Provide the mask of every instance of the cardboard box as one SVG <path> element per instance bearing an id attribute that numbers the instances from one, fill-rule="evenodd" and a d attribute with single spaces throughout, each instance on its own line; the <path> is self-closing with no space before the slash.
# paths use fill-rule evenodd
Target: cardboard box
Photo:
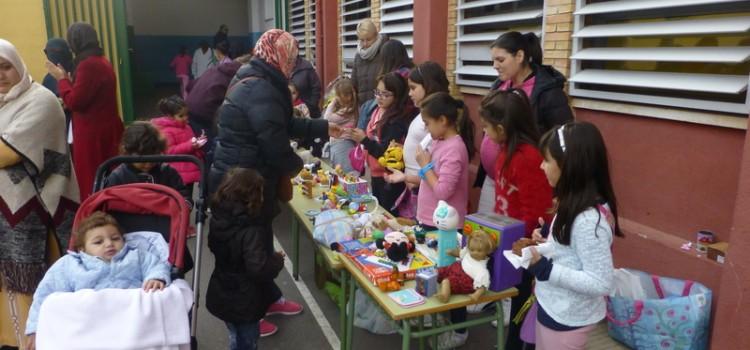
<path id="1" fill-rule="evenodd" d="M 436 265 L 420 253 L 415 251 L 412 255 L 411 253 L 406 264 L 392 262 L 385 257 L 381 258 L 374 255 L 373 251 L 361 250 L 352 254 L 346 254 L 368 278 L 373 284 L 377 286 L 379 282 L 388 282 L 393 271 L 393 265 L 396 264 L 404 280 L 414 280 L 418 272 L 426 268 L 434 267 Z"/>
<path id="2" fill-rule="evenodd" d="M 466 216 L 463 231 L 465 235 L 477 230 L 482 230 L 496 237 L 497 237 L 498 247 L 493 254 L 492 264 L 488 264 L 491 276 L 490 290 L 495 291 L 501 291 L 517 285 L 521 282 L 522 271 L 515 269 L 503 255 L 503 250 L 511 250 L 513 243 L 524 236 L 525 230 L 525 224 L 521 221 L 502 215 L 491 213 L 477 213 Z M 466 237 L 464 237 L 464 245 L 466 242 Z"/>
<path id="3" fill-rule="evenodd" d="M 358 198 L 364 195 L 369 195 L 370 193 L 367 181 L 361 178 L 357 178 L 357 181 L 353 182 L 347 181 L 345 177 L 339 177 L 339 183 L 343 189 L 347 194 L 351 198 Z"/>
<path id="4" fill-rule="evenodd" d="M 727 250 L 729 244 L 726 242 L 719 242 L 709 245 L 708 244 L 707 257 L 710 259 L 722 264 L 724 263 Z"/>

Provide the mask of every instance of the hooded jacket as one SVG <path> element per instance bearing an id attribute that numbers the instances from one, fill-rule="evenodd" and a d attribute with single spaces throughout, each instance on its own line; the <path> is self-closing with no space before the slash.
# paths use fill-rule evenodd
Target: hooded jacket
<path id="1" fill-rule="evenodd" d="M 206 297 L 206 307 L 216 317 L 227 322 L 238 323 L 257 322 L 264 316 L 269 306 L 279 298 L 272 287 L 273 282 L 283 267 L 283 258 L 267 248 L 272 245 L 273 236 L 269 226 L 262 224 L 260 219 L 249 217 L 245 207 L 238 206 L 224 210 L 220 208 L 212 208 L 212 216 L 208 238 L 208 247 L 215 256 L 215 266 L 209 282 Z"/>
<path id="2" fill-rule="evenodd" d="M 232 62 L 212 67 L 205 72 L 188 86 L 188 96 L 185 101 L 188 108 L 190 119 L 197 119 L 204 122 L 213 122 L 215 114 L 222 103 L 228 87 L 231 80 L 241 66 L 238 62 L 232 61 Z"/>
<path id="3" fill-rule="evenodd" d="M 319 118 L 321 115 L 321 111 L 319 106 L 321 98 L 321 83 L 316 71 L 310 62 L 298 56 L 295 68 L 294 68 L 289 81 L 293 82 L 299 92 L 301 98 L 309 109 L 311 118 Z"/>
<path id="4" fill-rule="evenodd" d="M 564 124 L 574 119 L 567 96 L 563 90 L 566 79 L 559 71 L 550 66 L 533 64 L 532 68 L 534 72 L 535 80 L 535 84 L 530 97 L 529 95 L 531 105 L 536 119 L 539 130 L 542 134 L 555 126 Z M 491 90 L 497 90 L 504 82 L 498 79 L 492 85 Z"/>
<path id="5" fill-rule="evenodd" d="M 167 154 L 174 155 L 184 154 L 187 155 L 192 155 L 202 160 L 204 157 L 203 150 L 194 148 L 192 144 L 192 140 L 195 136 L 192 129 L 186 122 L 177 120 L 169 116 L 154 118 L 151 122 L 158 128 L 165 137 L 168 145 Z M 183 184 L 190 185 L 196 182 L 200 181 L 201 175 L 199 167 L 196 164 L 188 162 L 177 162 L 169 164 L 180 174 Z"/>
<path id="6" fill-rule="evenodd" d="M 263 210 L 263 217 L 270 221 L 278 212 L 277 193 L 278 180 L 282 176 L 293 176 L 301 170 L 303 164 L 301 159 L 290 146 L 290 137 L 299 138 L 328 138 L 328 122 L 323 119 L 312 119 L 294 118 L 291 98 L 286 79 L 282 72 L 256 57 L 247 66 L 243 66 L 236 75 L 225 100 L 218 113 L 218 135 L 214 153 L 214 159 L 209 175 L 209 186 L 212 192 L 218 187 L 225 173 L 234 167 L 253 168 L 265 178 Z M 240 81 L 250 77 L 254 79 Z"/>

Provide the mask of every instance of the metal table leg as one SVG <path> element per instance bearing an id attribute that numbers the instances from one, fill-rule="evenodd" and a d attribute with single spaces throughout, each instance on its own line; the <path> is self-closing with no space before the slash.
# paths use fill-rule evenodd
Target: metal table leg
<path id="1" fill-rule="evenodd" d="M 291 226 L 293 245 L 293 252 L 292 256 L 293 264 L 293 276 L 294 280 L 299 280 L 299 243 L 300 237 L 299 226 L 300 226 L 297 218 L 293 218 Z"/>
<path id="2" fill-rule="evenodd" d="M 410 322 L 406 319 L 402 321 L 402 331 L 403 329 L 402 338 L 402 350 L 409 350 L 410 346 L 411 334 L 411 327 Z"/>
<path id="3" fill-rule="evenodd" d="M 496 315 L 497 319 L 497 350 L 504 350 L 505 341 L 505 337 L 504 332 L 505 332 L 504 319 L 504 311 L 502 306 L 502 302 L 495 302 Z"/>
<path id="4" fill-rule="evenodd" d="M 352 337 L 354 317 L 354 307 L 356 300 L 355 294 L 357 286 L 356 285 L 356 281 L 353 277 L 348 279 L 349 287 L 349 302 L 346 313 L 346 318 L 347 318 L 345 342 L 341 344 L 345 344 L 344 350 L 351 350 L 352 346 Z"/>
<path id="5" fill-rule="evenodd" d="M 340 324 L 341 344 L 347 344 L 347 320 L 346 316 L 347 312 L 346 296 L 347 290 L 347 282 L 348 274 L 346 269 L 342 268 L 340 271 L 340 282 L 341 290 L 339 304 L 340 320 Z"/>
<path id="6" fill-rule="evenodd" d="M 420 332 L 424 331 L 424 316 L 420 316 L 419 319 L 419 328 L 418 328 Z M 425 342 L 424 337 L 420 337 L 419 340 L 419 348 L 420 350 L 424 350 L 424 345 Z"/>

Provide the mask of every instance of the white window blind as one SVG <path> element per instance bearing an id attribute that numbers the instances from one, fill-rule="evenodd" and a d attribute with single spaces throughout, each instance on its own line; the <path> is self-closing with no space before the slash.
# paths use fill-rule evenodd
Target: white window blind
<path id="1" fill-rule="evenodd" d="M 309 24 L 308 35 L 308 53 L 307 58 L 315 67 L 316 47 L 316 4 L 317 0 L 306 0 L 309 2 L 308 9 Z"/>
<path id="2" fill-rule="evenodd" d="M 382 0 L 381 5 L 381 29 L 380 33 L 387 35 L 391 39 L 399 40 L 403 43 L 407 50 L 409 57 L 413 58 L 413 35 L 414 29 L 413 20 L 414 16 L 413 7 L 413 0 Z"/>
<path id="3" fill-rule="evenodd" d="M 490 44 L 502 34 L 510 31 L 533 32 L 541 37 L 542 31 L 544 0 L 459 0 L 458 6 L 457 29 L 456 46 L 457 44 L 456 83 L 463 86 L 490 87 L 492 82 L 497 78 L 497 72 L 493 69 L 490 54 Z"/>
<path id="4" fill-rule="evenodd" d="M 305 0 L 292 0 L 290 3 L 290 32 L 299 43 L 299 56 L 305 57 L 306 49 L 306 39 L 305 16 Z"/>
<path id="5" fill-rule="evenodd" d="M 576 0 L 571 62 L 570 95 L 583 97 L 731 113 L 747 116 L 750 111 L 748 84 L 750 77 L 750 0 L 664 0 L 654 1 L 636 0 L 628 1 Z"/>
<path id="6" fill-rule="evenodd" d="M 370 0 L 340 0 L 341 7 L 340 10 L 340 23 L 339 27 L 340 33 L 340 43 L 342 50 L 342 71 L 349 73 L 352 71 L 353 64 L 357 46 L 358 39 L 356 33 L 357 24 L 363 19 L 371 17 Z"/>

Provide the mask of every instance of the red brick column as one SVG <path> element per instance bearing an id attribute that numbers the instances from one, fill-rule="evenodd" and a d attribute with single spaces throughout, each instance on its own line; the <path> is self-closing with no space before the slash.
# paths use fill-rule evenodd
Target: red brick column
<path id="1" fill-rule="evenodd" d="M 314 0 L 317 1 L 316 12 L 316 68 L 322 80 L 323 87 L 339 75 L 339 52 L 338 3 L 337 1 L 322 1 Z"/>
<path id="2" fill-rule="evenodd" d="M 421 63 L 425 61 L 435 61 L 445 68 L 447 60 L 447 43 L 446 39 L 448 32 L 448 21 L 443 19 L 448 18 L 449 5 L 449 1 L 414 0 L 414 16 L 413 20 L 414 30 L 413 36 L 414 40 L 413 50 L 414 54 L 413 58 L 415 63 Z"/>

